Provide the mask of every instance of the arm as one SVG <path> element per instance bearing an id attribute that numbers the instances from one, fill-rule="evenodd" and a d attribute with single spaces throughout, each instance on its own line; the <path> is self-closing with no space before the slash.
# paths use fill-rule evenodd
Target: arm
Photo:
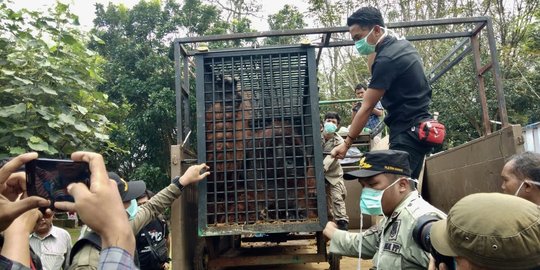
<path id="1" fill-rule="evenodd" d="M 103 269 L 128 270 L 132 270 L 139 269 L 135 266 L 133 258 L 130 253 L 123 249 L 116 247 L 109 247 L 101 251 L 98 269 Z"/>
<path id="2" fill-rule="evenodd" d="M 4 231 L 4 245 L 1 251 L 2 256 L 14 262 L 17 262 L 26 267 L 30 268 L 30 253 L 29 238 L 28 236 L 32 231 L 37 221 L 42 215 L 36 208 L 23 214 L 14 220 L 12 224 Z"/>
<path id="3" fill-rule="evenodd" d="M 130 222 L 133 232 L 137 233 L 152 220 L 156 218 L 158 215 L 163 213 L 166 209 L 170 207 L 175 200 L 183 193 L 175 184 L 170 184 L 169 186 L 159 192 L 140 208 L 134 220 Z M 200 181 L 210 174 L 210 172 L 205 172 L 201 174 L 200 172 L 204 169 L 208 170 L 210 168 L 205 164 L 194 165 L 189 167 L 179 180 L 180 184 L 184 187 L 192 183 Z"/>
<path id="4" fill-rule="evenodd" d="M 358 249 L 361 237 L 362 244 L 362 248 L 361 259 L 372 259 L 377 252 L 380 241 L 379 235 L 377 230 L 372 230 L 370 229 L 362 234 L 358 233 L 352 233 L 347 231 L 337 230 L 334 236 L 330 242 L 330 247 L 329 251 L 335 253 L 347 256 L 354 257 L 358 257 L 359 251 Z"/>
<path id="5" fill-rule="evenodd" d="M 379 103 L 381 102 L 377 102 L 376 106 L 375 107 L 372 112 L 372 114 L 373 114 L 379 117 L 383 115 L 384 109 L 383 109 L 381 104 Z"/>
<path id="6" fill-rule="evenodd" d="M 323 232 L 326 237 L 330 239 L 330 252 L 352 257 L 358 257 L 360 238 L 362 238 L 362 253 L 361 255 L 363 259 L 372 259 L 378 250 L 378 246 L 380 242 L 379 234 L 380 234 L 379 226 L 375 225 L 362 234 L 339 230 L 334 222 L 328 222 Z"/>
<path id="7" fill-rule="evenodd" d="M 15 157 L 0 168 L 0 231 L 5 230 L 13 221 L 16 218 L 27 211 L 34 208 L 41 207 L 47 207 L 51 204 L 48 200 L 36 196 L 28 197 L 17 200 L 22 193 L 26 191 L 26 178 L 24 172 L 15 172 L 24 164 L 38 157 L 37 153 L 27 153 Z"/>
<path id="8" fill-rule="evenodd" d="M 91 184 L 89 189 L 84 183 L 72 183 L 67 188 L 68 193 L 74 197 L 75 202 L 56 202 L 55 207 L 69 211 L 76 211 L 87 226 L 101 236 L 101 246 L 103 250 L 113 247 L 122 249 L 129 255 L 134 254 L 135 248 L 135 238 L 131 230 L 119 192 L 115 181 L 109 179 L 108 174 L 102 156 L 96 153 L 84 152 L 74 152 L 71 157 L 74 161 L 83 161 L 89 163 L 91 174 Z M 107 253 L 102 252 L 102 256 Z"/>
<path id="9" fill-rule="evenodd" d="M 333 157 L 336 157 L 340 159 L 343 159 L 348 149 L 352 144 L 354 139 L 360 134 L 362 130 L 365 126 L 368 120 L 369 116 L 377 104 L 386 91 L 379 89 L 368 88 L 364 96 L 364 100 L 358 112 L 355 117 L 352 121 L 347 138 L 345 140 L 342 144 L 333 149 L 331 153 Z"/>
<path id="10" fill-rule="evenodd" d="M 21 264 L 17 262 L 15 262 L 1 255 L 0 256 L 0 269 L 11 270 L 31 270 L 30 268 Z"/>
<path id="11" fill-rule="evenodd" d="M 134 219 L 130 223 L 132 229 L 134 233 L 137 233 L 152 220 L 156 218 L 160 214 L 162 214 L 166 209 L 170 207 L 175 200 L 183 193 L 175 184 L 171 184 L 160 191 L 156 194 L 146 203 L 140 207 Z"/>

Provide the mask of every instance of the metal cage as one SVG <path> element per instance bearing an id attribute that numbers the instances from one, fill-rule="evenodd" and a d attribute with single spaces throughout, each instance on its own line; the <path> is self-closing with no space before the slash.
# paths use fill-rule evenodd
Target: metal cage
<path id="1" fill-rule="evenodd" d="M 199 184 L 199 236 L 208 236 L 243 234 L 252 232 L 265 233 L 312 231 L 321 231 L 327 220 L 326 198 L 322 168 L 315 165 L 322 163 L 322 152 L 314 48 L 308 47 L 297 47 L 249 50 L 231 50 L 196 54 L 197 135 L 199 162 L 206 162 L 211 168 L 212 174 Z"/>

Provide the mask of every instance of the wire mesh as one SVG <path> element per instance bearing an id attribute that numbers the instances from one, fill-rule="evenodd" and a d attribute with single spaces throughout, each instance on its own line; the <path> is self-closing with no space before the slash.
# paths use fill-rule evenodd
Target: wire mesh
<path id="1" fill-rule="evenodd" d="M 205 195 L 206 205 L 205 220 L 208 226 L 270 223 L 268 222 L 295 223 L 318 219 L 317 198 L 322 196 L 317 196 L 317 192 L 314 159 L 316 152 L 315 142 L 320 144 L 320 131 L 314 128 L 313 116 L 318 119 L 318 115 L 312 115 L 312 107 L 319 98 L 311 95 L 309 80 L 310 73 L 308 67 L 308 55 L 306 50 L 288 51 L 271 50 L 272 52 L 253 55 L 244 53 L 230 56 L 216 55 L 197 55 L 202 58 L 203 67 L 198 70 L 197 76 L 204 74 L 204 87 L 198 89 L 198 102 L 204 103 L 204 112 L 198 115 L 204 123 L 204 132 L 198 138 L 206 143 L 199 145 L 199 153 L 204 152 L 207 164 L 211 167 L 212 174 L 207 178 Z"/>

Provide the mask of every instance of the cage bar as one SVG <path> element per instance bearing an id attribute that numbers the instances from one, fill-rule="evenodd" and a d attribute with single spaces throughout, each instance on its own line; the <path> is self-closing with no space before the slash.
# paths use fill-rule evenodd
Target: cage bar
<path id="1" fill-rule="evenodd" d="M 315 59 L 314 48 L 307 47 L 264 50 L 259 50 L 250 54 L 243 52 L 211 53 L 202 53 L 195 56 L 197 64 L 197 97 L 198 149 L 200 162 L 206 162 L 211 168 L 212 174 L 199 184 L 199 231 L 201 235 L 225 235 L 245 233 L 250 231 L 265 232 L 281 232 L 310 231 L 316 228 L 321 229 L 326 220 L 326 199 L 321 169 L 313 165 L 322 161 L 317 102 L 316 82 L 309 79 L 316 76 L 315 64 L 308 64 Z"/>

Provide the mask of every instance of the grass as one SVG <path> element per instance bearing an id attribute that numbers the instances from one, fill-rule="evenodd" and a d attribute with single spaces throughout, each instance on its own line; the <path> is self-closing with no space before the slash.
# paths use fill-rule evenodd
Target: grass
<path id="1" fill-rule="evenodd" d="M 72 245 L 78 240 L 80 232 L 80 227 L 77 227 L 73 228 L 63 228 L 68 231 L 71 237 L 72 243 Z"/>

